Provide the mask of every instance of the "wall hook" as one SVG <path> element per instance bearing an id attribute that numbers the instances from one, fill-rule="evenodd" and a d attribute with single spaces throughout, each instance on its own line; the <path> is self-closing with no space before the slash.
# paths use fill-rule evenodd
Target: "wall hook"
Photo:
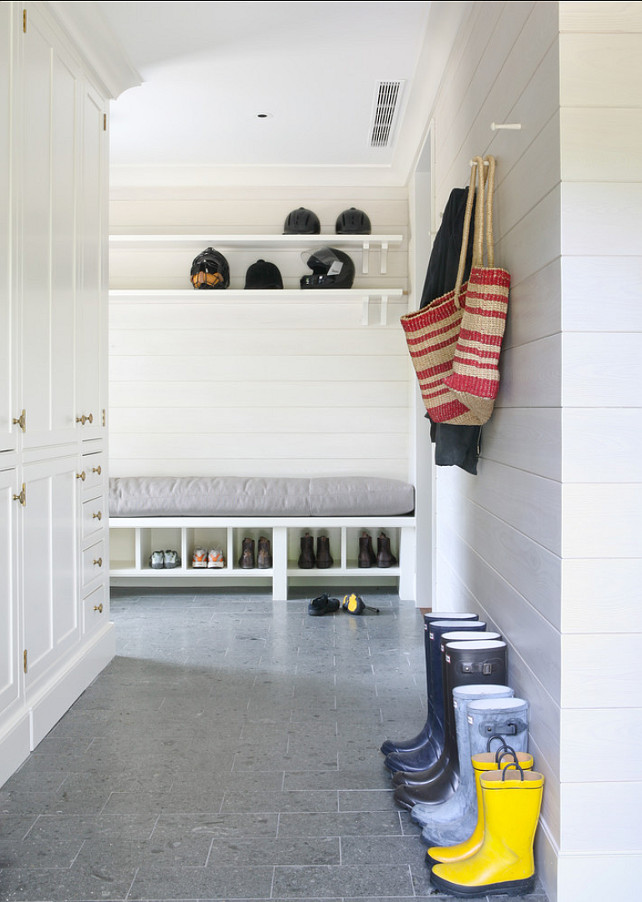
<path id="1" fill-rule="evenodd" d="M 523 124 L 519 123 L 498 123 L 492 122 L 490 127 L 492 131 L 499 130 L 521 130 Z"/>

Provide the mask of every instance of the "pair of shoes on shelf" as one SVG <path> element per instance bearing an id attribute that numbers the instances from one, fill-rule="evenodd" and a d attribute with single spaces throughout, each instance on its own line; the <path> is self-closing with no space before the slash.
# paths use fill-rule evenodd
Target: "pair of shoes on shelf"
<path id="1" fill-rule="evenodd" d="M 194 550 L 192 558 L 192 568 L 200 569 L 211 568 L 223 568 L 225 564 L 224 556 L 221 550 L 217 548 L 210 549 L 209 552 L 202 548 L 198 548 Z"/>
<path id="2" fill-rule="evenodd" d="M 382 568 L 389 568 L 397 565 L 398 561 L 391 551 L 390 540 L 382 531 L 377 540 L 377 553 L 375 554 L 372 543 L 372 537 L 364 531 L 359 539 L 358 568 L 369 568 L 375 566 Z"/>
<path id="3" fill-rule="evenodd" d="M 181 563 L 180 557 L 176 551 L 170 550 L 164 551 L 153 551 L 150 556 L 149 562 L 151 569 L 173 569 L 179 567 Z"/>
<path id="4" fill-rule="evenodd" d="M 255 540 L 251 538 L 247 537 L 243 539 L 242 546 L 241 555 L 238 562 L 241 569 L 254 569 L 256 566 L 259 569 L 272 569 L 272 557 L 270 544 L 270 540 L 266 537 L 259 537 L 258 542 L 258 556 L 255 556 Z"/>
<path id="5" fill-rule="evenodd" d="M 316 556 L 314 550 L 314 538 L 307 532 L 300 540 L 301 553 L 298 559 L 298 567 L 301 569 L 311 569 L 316 566 L 319 569 L 325 569 L 330 568 L 333 564 L 333 559 L 330 552 L 329 539 L 327 536 L 318 536 Z"/>

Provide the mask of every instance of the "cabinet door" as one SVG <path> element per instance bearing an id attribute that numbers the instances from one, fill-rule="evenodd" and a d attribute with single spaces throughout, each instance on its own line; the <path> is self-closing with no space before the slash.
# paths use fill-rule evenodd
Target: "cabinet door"
<path id="1" fill-rule="evenodd" d="M 26 410 L 25 448 L 69 440 L 76 434 L 74 386 L 74 338 L 76 290 L 76 216 L 77 184 L 76 163 L 79 140 L 78 98 L 80 79 L 73 60 L 57 44 L 33 6 L 30 10 L 26 31 L 19 34 L 19 108 L 21 117 L 19 138 L 21 245 L 20 387 L 21 407 Z"/>
<path id="2" fill-rule="evenodd" d="M 82 95 L 83 120 L 81 158 L 81 187 L 79 214 L 80 231 L 79 282 L 77 310 L 77 346 L 76 350 L 77 370 L 76 390 L 77 396 L 77 416 L 92 418 L 81 425 L 83 438 L 99 434 L 104 423 L 102 411 L 106 407 L 107 337 L 107 177 L 107 143 L 106 118 L 104 100 L 86 83 Z"/>
<path id="3" fill-rule="evenodd" d="M 0 720 L 9 713 L 20 695 L 19 670 L 20 651 L 18 630 L 19 626 L 17 589 L 16 582 L 17 551 L 16 547 L 17 533 L 16 525 L 20 512 L 14 495 L 19 494 L 16 469 L 0 471 Z"/>
<path id="4" fill-rule="evenodd" d="M 13 393 L 13 372 L 12 337 L 13 319 L 12 315 L 11 256 L 12 249 L 11 238 L 11 145 L 13 134 L 11 115 L 11 104 L 12 74 L 10 66 L 11 54 L 11 4 L 0 4 L 0 122 L 2 126 L 0 130 L 0 452 L 15 448 L 16 428 L 11 421 L 18 415 L 15 411 L 16 402 Z"/>
<path id="5" fill-rule="evenodd" d="M 24 643 L 27 654 L 26 686 L 28 691 L 52 665 L 56 664 L 64 653 L 79 641 L 78 582 L 77 549 L 78 545 L 76 456 L 74 452 L 67 456 L 24 465 L 26 503 L 22 510 L 22 601 L 24 624 Z"/>

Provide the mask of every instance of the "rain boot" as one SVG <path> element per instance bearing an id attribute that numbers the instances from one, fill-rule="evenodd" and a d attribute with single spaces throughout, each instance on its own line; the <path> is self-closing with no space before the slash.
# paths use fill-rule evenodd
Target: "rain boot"
<path id="1" fill-rule="evenodd" d="M 457 631 L 443 633 L 440 644 L 440 653 L 442 657 L 442 675 L 444 671 L 444 663 L 443 656 L 445 643 L 449 641 L 478 641 L 481 639 L 496 640 L 501 639 L 501 635 L 496 632 L 482 631 L 471 631 L 455 630 Z M 433 774 L 433 766 L 421 771 L 398 771 L 393 774 L 392 780 L 395 785 L 409 784 L 409 785 L 422 783 L 428 781 Z"/>
<path id="2" fill-rule="evenodd" d="M 503 737 L 499 736 L 490 738 L 499 739 L 502 744 L 496 750 L 480 753 L 471 757 L 474 781 L 476 816 L 472 831 L 468 837 L 461 842 L 442 846 L 429 846 L 426 853 L 427 863 L 431 866 L 441 862 L 452 862 L 471 857 L 480 849 L 484 836 L 484 813 L 480 781 L 481 774 L 498 769 L 511 761 L 515 761 L 525 770 L 531 770 L 533 766 L 533 756 L 526 752 L 518 752 L 507 745 L 503 745 Z M 491 740 L 489 740 L 487 748 L 491 748 Z"/>
<path id="3" fill-rule="evenodd" d="M 433 696 L 431 680 L 431 668 L 430 663 L 431 647 L 429 625 L 433 622 L 439 620 L 449 620 L 458 624 L 462 622 L 477 621 L 479 615 L 468 612 L 461 612 L 448 614 L 443 612 L 432 612 L 424 614 L 424 644 L 427 690 L 427 717 L 423 728 L 417 735 L 410 739 L 397 741 L 386 739 L 379 749 L 385 755 L 401 751 L 405 752 L 415 750 L 425 744 L 430 733 L 430 717 L 433 706 Z"/>
<path id="4" fill-rule="evenodd" d="M 432 706 L 429 712 L 429 726 L 425 743 L 413 750 L 394 752 L 386 755 L 385 766 L 394 773 L 398 771 L 420 771 L 433 765 L 438 759 L 442 751 L 444 742 L 444 702 L 443 673 L 440 649 L 441 637 L 444 632 L 455 630 L 481 632 L 485 630 L 486 624 L 482 621 L 455 621 L 443 620 L 431 622 L 428 632 L 430 645 L 430 679 L 432 695 Z"/>
<path id="5" fill-rule="evenodd" d="M 483 841 L 478 851 L 473 856 L 452 862 L 440 863 L 434 866 L 431 873 L 431 881 L 442 892 L 460 897 L 505 894 L 519 895 L 533 890 L 535 874 L 533 845 L 540 814 L 545 776 L 538 772 L 525 770 L 517 765 L 508 764 L 500 770 L 492 770 L 479 775 L 485 822 Z"/>
<path id="6" fill-rule="evenodd" d="M 485 752 L 490 736 L 498 736 L 517 752 L 526 752 L 528 743 L 529 705 L 525 699 L 507 698 L 491 700 L 490 699 L 471 699 L 455 708 L 460 776 L 459 784 L 454 795 L 436 810 L 434 806 L 414 805 L 411 818 L 424 827 L 422 836 L 430 846 L 455 844 L 463 841 L 472 834 L 477 818 L 477 811 L 474 774 L 471 758 Z M 455 701 L 462 689 L 456 689 L 453 693 Z"/>
<path id="7" fill-rule="evenodd" d="M 454 642 L 446 643 L 443 656 L 445 668 L 444 685 L 445 738 L 443 748 L 429 780 L 420 784 L 398 786 L 394 793 L 395 803 L 409 810 L 417 803 L 442 804 L 457 790 L 459 779 L 459 763 L 457 753 L 456 729 L 454 725 L 453 690 L 456 686 L 469 685 L 474 683 L 504 685 L 506 678 L 506 662 L 507 644 L 501 640 Z"/>

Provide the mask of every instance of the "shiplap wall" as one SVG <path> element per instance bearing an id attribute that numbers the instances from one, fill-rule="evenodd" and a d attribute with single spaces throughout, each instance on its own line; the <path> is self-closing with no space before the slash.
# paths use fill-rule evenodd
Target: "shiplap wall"
<path id="1" fill-rule="evenodd" d="M 491 152 L 497 157 L 496 220 L 497 261 L 512 273 L 510 310 L 502 357 L 502 382 L 494 417 L 484 429 L 478 477 L 451 468 L 436 468 L 437 594 L 440 605 L 477 610 L 508 639 L 510 682 L 531 704 L 531 747 L 546 784 L 537 848 L 538 869 L 551 900 L 639 899 L 642 789 L 634 757 L 639 747 L 642 644 L 640 634 L 642 472 L 637 451 L 640 435 L 639 387 L 642 383 L 640 325 L 641 144 L 641 3 L 475 3 L 450 62 L 434 114 L 437 206 L 442 210 L 452 186 L 466 184 L 470 156 Z M 613 742 L 623 742 L 625 766 L 613 771 Z M 490 131 L 491 122 L 520 122 L 522 131 Z"/>
<path id="2" fill-rule="evenodd" d="M 173 300 L 121 297 L 110 302 L 110 442 L 112 475 L 317 475 L 358 474 L 409 478 L 409 418 L 408 359 L 398 317 L 408 308 L 408 298 L 389 299 L 388 326 L 379 325 L 379 308 L 374 301 L 369 326 L 362 325 L 363 302 L 339 296 L 321 300 L 312 289 L 304 299 L 286 299 L 273 292 L 250 300 L 226 297 L 225 291 L 194 292 L 188 299 Z M 361 250 L 348 250 L 357 269 L 354 287 L 407 287 L 408 204 L 405 189 L 316 190 L 212 189 L 116 189 L 112 192 L 111 227 L 113 233 L 176 233 L 208 235 L 281 234 L 287 214 L 302 205 L 319 215 L 323 233 L 334 234 L 336 216 L 351 205 L 367 211 L 375 234 L 402 234 L 403 243 L 389 249 L 387 274 L 379 276 L 379 252 L 372 252 L 368 275 L 361 274 Z M 189 271 L 196 249 L 113 249 L 111 256 L 111 288 L 191 289 Z M 298 288 L 300 276 L 311 272 L 302 258 L 302 248 L 292 250 L 240 248 L 223 251 L 231 269 L 231 288 L 243 288 L 247 267 L 261 257 L 278 265 L 286 288 Z"/>
<path id="3" fill-rule="evenodd" d="M 642 468 L 638 451 L 642 430 L 640 391 L 642 378 L 642 3 L 568 3 L 560 4 L 560 60 L 562 211 L 562 477 L 563 485 L 562 576 L 561 855 L 558 880 L 560 899 L 639 899 L 642 874 L 642 779 L 637 755 L 642 737 L 642 611 Z M 622 746 L 617 769 L 613 768 L 612 743 Z"/>

